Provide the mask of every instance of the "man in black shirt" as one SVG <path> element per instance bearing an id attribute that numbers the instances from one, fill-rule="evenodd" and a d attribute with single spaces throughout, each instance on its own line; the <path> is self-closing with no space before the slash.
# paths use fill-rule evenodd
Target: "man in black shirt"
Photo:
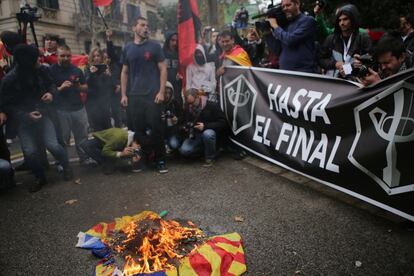
<path id="1" fill-rule="evenodd" d="M 82 71 L 77 67 L 71 64 L 71 51 L 69 47 L 65 45 L 63 45 L 58 48 L 58 64 L 55 64 L 50 67 L 50 71 L 53 79 L 57 87 L 57 92 L 55 100 L 55 105 L 57 109 L 60 124 L 64 143 L 69 143 L 71 132 L 73 132 L 76 147 L 79 158 L 82 165 L 88 165 L 94 163 L 83 151 L 79 146 L 84 141 L 88 139 L 88 121 L 87 114 L 82 101 L 80 93 L 87 91 L 87 85 Z"/>

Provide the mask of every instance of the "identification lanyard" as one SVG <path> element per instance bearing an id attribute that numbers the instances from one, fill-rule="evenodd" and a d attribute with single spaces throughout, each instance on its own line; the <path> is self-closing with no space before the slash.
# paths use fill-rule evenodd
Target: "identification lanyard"
<path id="1" fill-rule="evenodd" d="M 342 39 L 343 41 L 344 48 L 343 59 L 345 63 L 349 62 L 350 58 L 349 56 L 348 58 L 348 53 L 351 46 L 352 38 L 352 33 L 348 40 L 348 43 L 345 43 L 344 39 Z"/>

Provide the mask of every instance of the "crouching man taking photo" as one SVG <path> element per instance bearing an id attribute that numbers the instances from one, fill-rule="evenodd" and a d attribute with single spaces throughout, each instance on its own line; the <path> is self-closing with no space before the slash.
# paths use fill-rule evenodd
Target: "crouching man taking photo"
<path id="1" fill-rule="evenodd" d="M 222 111 L 217 103 L 208 101 L 206 96 L 199 94 L 197 89 L 190 89 L 185 92 L 185 129 L 187 136 L 179 150 L 181 155 L 188 157 L 200 155 L 204 150 L 205 166 L 212 166 L 217 155 L 217 149 L 220 144 L 227 136 L 227 125 L 224 113 Z"/>
<path id="2" fill-rule="evenodd" d="M 80 146 L 88 156 L 95 160 L 98 164 L 102 165 L 103 173 L 106 174 L 110 174 L 114 172 L 117 164 L 123 161 L 131 160 L 132 170 L 134 172 L 138 172 L 142 170 L 144 165 L 142 161 L 142 149 L 139 140 L 138 135 L 133 132 L 126 129 L 118 128 L 111 128 L 93 133 L 93 139 L 82 142 Z"/>
<path id="3" fill-rule="evenodd" d="M 374 84 L 386 78 L 408 69 L 412 67 L 413 60 L 410 52 L 406 51 L 404 44 L 400 38 L 396 38 L 390 35 L 386 35 L 380 39 L 376 46 L 374 50 L 375 58 L 379 68 L 378 72 L 374 71 L 372 68 L 368 68 L 368 74 L 358 80 L 365 86 L 367 86 Z"/>

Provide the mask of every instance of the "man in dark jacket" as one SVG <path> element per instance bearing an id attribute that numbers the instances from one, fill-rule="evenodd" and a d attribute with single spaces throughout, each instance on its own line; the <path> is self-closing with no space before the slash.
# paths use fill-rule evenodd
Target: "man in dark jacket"
<path id="1" fill-rule="evenodd" d="M 353 58 L 356 54 L 360 56 L 371 52 L 372 44 L 370 37 L 367 34 L 359 32 L 359 12 L 355 6 L 349 4 L 340 8 L 337 14 L 334 33 L 329 35 L 324 42 L 319 57 L 319 64 L 326 74 L 336 77 L 340 77 L 344 78 L 352 73 L 352 66 Z"/>
<path id="2" fill-rule="evenodd" d="M 281 50 L 279 61 L 280 69 L 304 72 L 315 73 L 316 71 L 316 48 L 315 44 L 316 38 L 316 21 L 311 17 L 301 13 L 300 8 L 301 4 L 300 0 L 282 0 L 282 5 L 283 11 L 289 23 L 287 27 L 283 28 L 279 25 L 282 22 L 277 22 L 276 18 L 269 18 L 267 19 L 273 29 L 273 36 L 281 42 Z"/>
<path id="3" fill-rule="evenodd" d="M 224 114 L 217 103 L 207 101 L 207 97 L 205 96 L 199 95 L 197 89 L 190 89 L 185 92 L 185 97 L 186 109 L 185 120 L 187 123 L 188 137 L 183 143 L 179 150 L 183 156 L 194 156 L 204 151 L 205 166 L 210 166 L 212 165 L 217 154 L 217 147 L 221 141 L 227 137 L 227 122 Z"/>
<path id="4" fill-rule="evenodd" d="M 402 35 L 402 38 L 404 42 L 404 46 L 406 47 L 406 50 L 410 51 L 412 55 L 414 52 L 414 15 L 412 14 L 408 14 L 400 17 L 400 31 Z"/>
<path id="5" fill-rule="evenodd" d="M 16 65 L 10 73 L 3 79 L 1 89 L 1 101 L 5 109 L 6 114 L 11 114 L 18 124 L 17 129 L 25 159 L 37 180 L 30 187 L 29 192 L 37 192 L 46 182 L 44 163 L 41 161 L 42 152 L 43 148 L 39 147 L 39 139 L 43 142 L 46 148 L 50 151 L 63 167 L 63 177 L 66 181 L 73 179 L 73 174 L 69 164 L 67 153 L 58 141 L 55 128 L 50 118 L 50 107 L 47 105 L 52 102 L 56 89 L 51 78 L 44 67 L 39 67 L 38 61 L 39 53 L 38 49 L 28 45 L 23 44 L 16 46 L 14 52 Z"/>

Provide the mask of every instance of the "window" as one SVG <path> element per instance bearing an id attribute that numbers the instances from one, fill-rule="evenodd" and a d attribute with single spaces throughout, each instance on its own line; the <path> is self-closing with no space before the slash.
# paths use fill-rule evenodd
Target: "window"
<path id="1" fill-rule="evenodd" d="M 59 8 L 59 1 L 57 0 L 37 0 L 38 6 L 42 8 L 46 8 L 58 10 Z"/>
<path id="2" fill-rule="evenodd" d="M 137 17 L 141 16 L 140 9 L 139 7 L 131 4 L 128 4 L 127 7 L 127 11 L 128 23 L 131 25 L 135 24 L 135 21 Z"/>

